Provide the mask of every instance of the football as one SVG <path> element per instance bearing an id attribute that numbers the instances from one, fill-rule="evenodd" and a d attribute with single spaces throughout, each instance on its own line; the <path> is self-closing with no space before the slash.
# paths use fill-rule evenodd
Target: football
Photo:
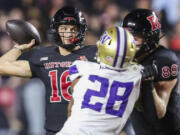
<path id="1" fill-rule="evenodd" d="M 35 45 L 39 45 L 41 42 L 40 34 L 39 33 L 35 27 L 30 23 L 26 21 L 22 20 L 8 20 L 6 23 L 6 29 L 8 34 L 16 43 L 21 44 L 25 44 L 29 43 L 32 39 L 35 39 Z"/>

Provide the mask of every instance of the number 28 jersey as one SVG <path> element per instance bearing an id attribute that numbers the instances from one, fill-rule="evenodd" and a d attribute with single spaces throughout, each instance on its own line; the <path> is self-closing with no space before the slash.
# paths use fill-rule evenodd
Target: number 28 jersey
<path id="1" fill-rule="evenodd" d="M 133 109 L 135 103 L 139 95 L 140 90 L 141 75 L 140 71 L 143 67 L 135 65 L 127 69 L 121 71 L 117 71 L 104 67 L 99 64 L 91 62 L 83 61 L 75 61 L 75 63 L 71 66 L 69 71 L 70 73 L 70 78 L 73 82 L 78 76 L 82 76 L 76 85 L 75 84 L 73 95 L 74 103 L 72 107 L 71 115 L 66 122 L 62 130 L 56 135 L 77 135 L 81 134 L 86 135 L 116 135 L 120 132 L 127 120 Z"/>

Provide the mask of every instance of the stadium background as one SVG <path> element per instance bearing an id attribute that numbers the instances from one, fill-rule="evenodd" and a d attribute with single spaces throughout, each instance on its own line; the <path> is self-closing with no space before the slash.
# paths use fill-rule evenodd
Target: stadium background
<path id="1" fill-rule="evenodd" d="M 51 19 L 54 14 L 57 10 L 65 5 L 72 5 L 81 9 L 84 13 L 87 21 L 88 27 L 88 31 L 86 36 L 85 43 L 87 45 L 95 44 L 97 40 L 104 30 L 109 27 L 115 25 L 121 25 L 122 20 L 127 13 L 131 10 L 137 8 L 142 8 L 153 9 L 157 13 L 161 20 L 162 26 L 162 32 L 166 34 L 164 38 L 160 42 L 160 43 L 176 52 L 177 56 L 180 56 L 180 0 L 112 0 L 0 0 L 0 55 L 2 55 L 13 47 L 14 43 L 7 34 L 5 28 L 5 24 L 7 20 L 12 19 L 19 19 L 26 20 L 32 23 L 39 30 L 42 40 L 42 45 L 52 45 L 52 38 L 50 33 L 49 35 L 49 27 Z M 43 127 L 44 121 L 44 95 L 45 91 L 44 86 L 40 80 L 36 79 L 28 80 L 30 79 L 23 79 L 15 77 L 0 76 L 0 135 L 44 135 L 44 131 Z"/>

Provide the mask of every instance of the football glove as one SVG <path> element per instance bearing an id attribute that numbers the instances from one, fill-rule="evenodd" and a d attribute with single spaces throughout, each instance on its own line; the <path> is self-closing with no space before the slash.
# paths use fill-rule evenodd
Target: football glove
<path id="1" fill-rule="evenodd" d="M 144 81 L 149 80 L 147 81 L 151 80 L 151 81 L 155 79 L 155 78 L 158 74 L 158 69 L 156 64 L 155 63 L 154 61 L 152 65 L 149 65 L 143 67 L 145 68 L 141 71 L 142 75 L 142 80 Z"/>

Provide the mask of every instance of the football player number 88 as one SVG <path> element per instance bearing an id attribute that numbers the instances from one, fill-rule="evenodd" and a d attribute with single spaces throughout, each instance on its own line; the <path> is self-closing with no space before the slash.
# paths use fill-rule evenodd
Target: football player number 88
<path id="1" fill-rule="evenodd" d="M 99 77 L 101 76 L 90 75 L 89 78 L 90 81 L 94 83 L 97 81 L 99 82 L 101 86 L 99 91 L 90 89 L 87 90 L 84 96 L 84 99 L 82 103 L 82 109 L 85 108 L 89 108 L 95 111 L 96 111 L 100 112 L 102 108 L 103 104 L 103 103 L 97 101 L 96 103 L 92 104 L 90 102 L 92 97 L 106 98 L 108 91 L 109 88 L 109 97 L 108 97 L 106 102 L 105 113 L 118 116 L 118 117 L 122 117 L 127 105 L 129 96 L 133 88 L 133 82 L 123 82 L 113 81 L 112 84 L 110 84 L 108 79 L 107 78 Z M 118 101 L 119 103 L 119 108 L 114 108 L 114 106 L 117 102 Z M 121 89 L 121 92 L 117 92 L 120 91 Z"/>

